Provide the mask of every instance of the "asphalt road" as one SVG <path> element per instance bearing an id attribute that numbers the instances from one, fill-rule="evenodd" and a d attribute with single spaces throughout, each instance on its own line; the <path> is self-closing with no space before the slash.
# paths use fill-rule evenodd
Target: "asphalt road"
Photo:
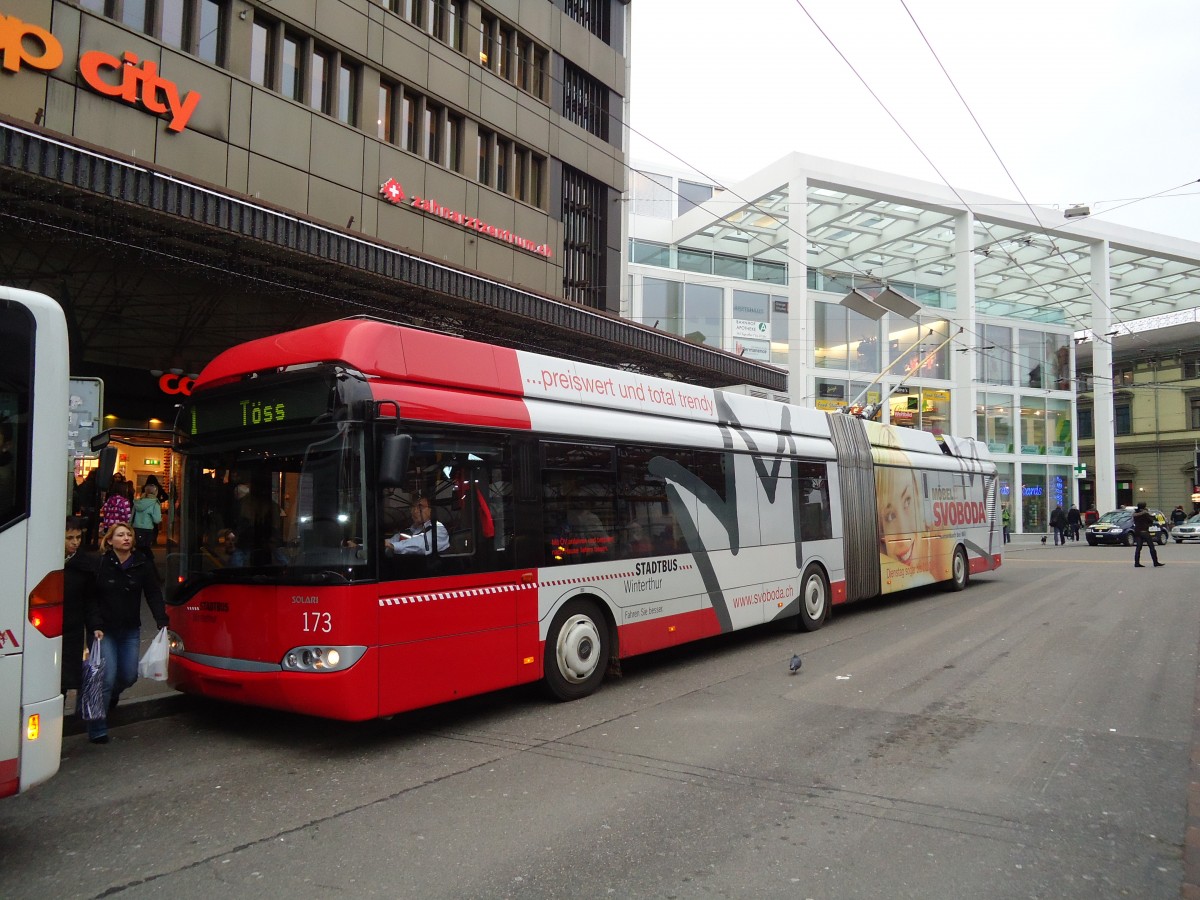
<path id="1" fill-rule="evenodd" d="M 124 897 L 677 898 L 1177 898 L 1181 892 L 1200 621 L 1200 546 L 1163 548 L 1165 568 L 1134 570 L 1125 548 L 1035 548 L 1011 554 L 1004 567 L 957 594 L 929 590 L 842 611 L 820 632 L 806 636 L 769 628 L 627 662 L 624 675 L 584 701 L 558 705 L 531 689 L 513 690 L 383 722 L 347 725 L 219 705 L 185 703 L 175 715 L 115 727 L 109 746 L 92 746 L 80 734 L 66 738 L 62 771 L 46 786 L 0 804 L 0 896 L 7 898 Z M 786 671 L 793 651 L 805 660 L 799 675 Z"/>

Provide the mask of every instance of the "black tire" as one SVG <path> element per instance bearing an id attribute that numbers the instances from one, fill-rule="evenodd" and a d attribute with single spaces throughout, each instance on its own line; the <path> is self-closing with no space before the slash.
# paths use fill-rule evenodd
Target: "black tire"
<path id="1" fill-rule="evenodd" d="M 1090 536 L 1089 535 L 1086 539 L 1089 546 L 1095 547 L 1098 543 L 1096 539 Z"/>
<path id="2" fill-rule="evenodd" d="M 948 590 L 956 592 L 964 590 L 969 582 L 969 566 L 966 551 L 962 546 L 957 546 L 954 552 L 951 571 L 951 578 L 947 584 Z"/>
<path id="3" fill-rule="evenodd" d="M 1165 531 L 1159 531 L 1157 541 L 1160 546 L 1165 546 L 1168 542 L 1168 537 Z"/>
<path id="4" fill-rule="evenodd" d="M 1122 545 L 1126 547 L 1132 546 L 1133 541 L 1132 536 L 1130 532 L 1125 532 L 1122 537 Z"/>
<path id="5" fill-rule="evenodd" d="M 565 604 L 555 616 L 547 635 L 544 652 L 544 681 L 550 693 L 556 698 L 563 701 L 576 700 L 594 693 L 601 686 L 607 667 L 611 640 L 608 625 L 596 603 L 583 599 L 575 599 Z"/>
<path id="6" fill-rule="evenodd" d="M 797 629 L 807 632 L 819 630 L 825 623 L 829 615 L 831 600 L 829 582 L 820 566 L 811 563 L 804 571 L 800 581 L 801 591 L 799 601 L 799 612 L 797 618 Z"/>
<path id="7" fill-rule="evenodd" d="M 1183 540 L 1178 538 L 1174 540 L 1176 544 L 1182 544 Z"/>

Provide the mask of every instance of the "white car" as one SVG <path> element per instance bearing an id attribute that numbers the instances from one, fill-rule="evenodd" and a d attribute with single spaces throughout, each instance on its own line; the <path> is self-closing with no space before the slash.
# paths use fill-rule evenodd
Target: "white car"
<path id="1" fill-rule="evenodd" d="M 1178 544 L 1186 540 L 1200 540 L 1200 514 L 1195 514 L 1173 528 L 1170 533 L 1173 540 Z"/>

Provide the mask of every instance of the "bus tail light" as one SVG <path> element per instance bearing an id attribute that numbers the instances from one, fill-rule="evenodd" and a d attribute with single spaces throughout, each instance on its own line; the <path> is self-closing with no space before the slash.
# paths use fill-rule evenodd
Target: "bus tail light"
<path id="1" fill-rule="evenodd" d="M 26 736 L 26 740 L 31 741 L 36 741 L 40 736 L 40 714 L 34 713 L 29 716 L 27 721 Z"/>
<path id="2" fill-rule="evenodd" d="M 50 638 L 61 636 L 63 625 L 63 570 L 60 569 L 49 573 L 42 579 L 29 595 L 28 616 L 29 622 L 44 636 Z"/>
<path id="3" fill-rule="evenodd" d="M 343 671 L 353 666 L 366 652 L 366 646 L 304 646 L 291 649 L 284 656 L 281 667 L 284 671 L 305 672 L 328 672 Z"/>

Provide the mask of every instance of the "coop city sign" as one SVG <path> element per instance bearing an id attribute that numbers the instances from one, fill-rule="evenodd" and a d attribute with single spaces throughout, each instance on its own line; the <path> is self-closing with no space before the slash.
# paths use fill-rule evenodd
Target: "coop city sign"
<path id="1" fill-rule="evenodd" d="M 169 114 L 167 129 L 177 132 L 183 131 L 202 96 L 196 91 L 184 93 L 178 85 L 160 75 L 156 63 L 148 60 L 142 61 L 132 52 L 127 51 L 119 58 L 103 51 L 93 50 L 82 53 L 78 62 L 79 73 L 85 83 L 95 91 L 157 115 Z M 15 74 L 23 66 L 44 71 L 54 70 L 63 62 L 64 55 L 61 43 L 46 29 L 11 16 L 0 15 L 0 69 Z"/>

